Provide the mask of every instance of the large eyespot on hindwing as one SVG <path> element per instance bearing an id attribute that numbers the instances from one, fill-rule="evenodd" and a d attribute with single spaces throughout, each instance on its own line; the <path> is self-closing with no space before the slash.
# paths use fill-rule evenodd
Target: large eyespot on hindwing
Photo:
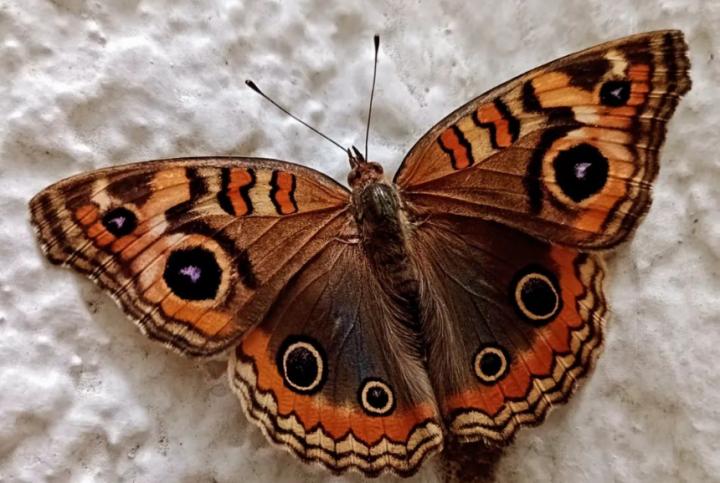
<path id="1" fill-rule="evenodd" d="M 118 238 L 131 234 L 137 227 L 138 221 L 137 217 L 133 211 L 121 206 L 107 211 L 102 217 L 101 222 L 107 231 L 115 237 Z"/>
<path id="2" fill-rule="evenodd" d="M 365 413 L 371 416 L 386 416 L 393 412 L 396 406 L 396 402 L 394 394 L 388 384 L 378 378 L 367 378 L 361 384 L 358 393 L 358 400 Z"/>
<path id="3" fill-rule="evenodd" d="M 201 246 L 176 249 L 171 252 L 166 261 L 163 277 L 166 284 L 173 294 L 182 299 L 191 301 L 210 300 L 215 299 L 222 280 L 222 271 L 213 252 Z"/>
<path id="4" fill-rule="evenodd" d="M 561 290 L 556 277 L 550 272 L 539 266 L 530 266 L 519 272 L 514 278 L 510 286 L 510 301 L 523 320 L 536 327 L 541 327 L 552 321 L 560 312 L 562 308 Z"/>
<path id="5" fill-rule="evenodd" d="M 276 356 L 276 364 L 286 386 L 293 391 L 302 394 L 314 394 L 321 390 L 327 378 L 327 358 L 323 349 L 318 342 L 307 336 L 289 336 L 281 345 Z"/>
<path id="6" fill-rule="evenodd" d="M 504 378 L 509 373 L 511 359 L 508 351 L 504 348 L 496 344 L 484 344 L 478 350 L 473 359 L 473 371 L 482 384 L 489 385 L 494 384 Z"/>

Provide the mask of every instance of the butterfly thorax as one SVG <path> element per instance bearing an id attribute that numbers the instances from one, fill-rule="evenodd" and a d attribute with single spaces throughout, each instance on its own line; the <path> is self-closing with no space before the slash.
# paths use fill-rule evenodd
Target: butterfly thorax
<path id="1" fill-rule="evenodd" d="M 406 223 L 397 188 L 388 182 L 384 177 L 382 168 L 378 163 L 368 162 L 361 158 L 351 158 L 351 164 L 353 168 L 348 176 L 348 181 L 352 189 L 352 199 L 351 208 L 364 247 L 369 257 L 374 260 L 381 261 L 381 265 L 394 262 L 393 254 L 401 257 L 405 247 L 405 231 Z"/>
<path id="2" fill-rule="evenodd" d="M 384 179 L 382 167 L 376 163 L 362 161 L 355 165 L 348 178 L 353 191 L 352 198 L 352 209 L 365 254 L 378 278 L 398 304 L 400 304 L 410 324 L 414 325 L 418 323 L 417 304 L 419 293 L 418 279 L 409 255 L 407 241 L 409 225 L 397 187 Z"/>

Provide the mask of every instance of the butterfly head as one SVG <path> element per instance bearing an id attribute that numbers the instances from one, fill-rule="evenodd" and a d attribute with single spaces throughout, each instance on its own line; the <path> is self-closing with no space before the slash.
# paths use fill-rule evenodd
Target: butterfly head
<path id="1" fill-rule="evenodd" d="M 362 191 L 366 186 L 370 184 L 384 181 L 384 172 L 382 167 L 379 163 L 367 161 L 354 145 L 351 152 L 350 148 L 347 151 L 350 164 L 352 169 L 348 175 L 348 182 L 353 191 Z"/>

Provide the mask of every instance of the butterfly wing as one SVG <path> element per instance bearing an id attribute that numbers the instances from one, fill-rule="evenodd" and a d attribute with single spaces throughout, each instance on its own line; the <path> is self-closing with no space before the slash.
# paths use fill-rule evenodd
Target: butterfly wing
<path id="1" fill-rule="evenodd" d="M 318 172 L 285 162 L 244 158 L 196 158 L 139 163 L 91 172 L 56 183 L 38 194 L 30 203 L 32 220 L 45 253 L 53 263 L 68 265 L 97 281 L 121 306 L 147 335 L 186 355 L 210 356 L 238 343 L 229 366 L 231 384 L 245 406 L 247 414 L 275 443 L 282 444 L 306 461 L 319 461 L 338 473 L 351 468 L 373 476 L 387 469 L 405 475 L 414 473 L 425 458 L 442 447 L 442 430 L 432 390 L 416 349 L 388 298 L 372 273 L 358 244 L 358 233 L 348 209 L 349 191 Z"/>
<path id="2" fill-rule="evenodd" d="M 32 221 L 44 252 L 53 263 L 67 265 L 89 276 L 108 292 L 148 336 L 188 355 L 211 355 L 223 350 L 264 317 L 279 292 L 291 276 L 334 239 L 348 221 L 348 190 L 322 174 L 290 163 L 246 158 L 190 158 L 145 162 L 99 170 L 65 179 L 41 191 L 30 203 Z"/>
<path id="3" fill-rule="evenodd" d="M 449 215 L 428 214 L 412 234 L 411 243 L 423 281 L 421 288 L 425 339 L 430 341 L 427 366 L 448 433 L 462 442 L 479 441 L 496 447 L 508 443 L 521 426 L 539 424 L 553 406 L 567 401 L 581 378 L 586 375 L 602 347 L 604 318 L 606 307 L 602 289 L 604 270 L 599 256 L 547 243 L 495 222 L 466 219 Z"/>
<path id="4" fill-rule="evenodd" d="M 230 385 L 242 400 L 247 416 L 261 427 L 270 440 L 282 445 L 304 460 L 321 463 L 334 472 L 352 469 L 372 477 L 387 469 L 405 477 L 414 473 L 426 457 L 442 449 L 443 435 L 433 393 L 413 336 L 401 318 L 402 310 L 396 307 L 374 275 L 358 243 L 336 243 L 325 248 L 295 276 L 279 296 L 278 302 L 262 324 L 249 332 L 237 348 L 229 365 Z"/>
<path id="5" fill-rule="evenodd" d="M 408 154 L 395 177 L 406 201 L 424 209 L 498 221 L 545 240 L 586 248 L 608 248 L 627 238 L 649 206 L 651 185 L 658 171 L 658 153 L 665 137 L 666 125 L 680 98 L 690 87 L 687 47 L 680 31 L 661 31 L 636 35 L 597 46 L 555 61 L 524 74 L 478 97 L 449 115 L 424 135 Z"/>

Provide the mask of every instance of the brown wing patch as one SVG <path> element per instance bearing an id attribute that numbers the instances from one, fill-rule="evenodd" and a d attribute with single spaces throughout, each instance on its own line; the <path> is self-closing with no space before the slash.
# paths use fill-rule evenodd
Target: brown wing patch
<path id="1" fill-rule="evenodd" d="M 425 308 L 423 327 L 427 348 L 428 369 L 448 432 L 461 441 L 480 441 L 497 446 L 509 443 L 520 426 L 539 424 L 553 406 L 566 402 L 600 351 L 606 306 L 602 290 L 604 271 L 600 257 L 542 242 L 499 224 L 444 215 L 432 215 L 412 234 L 411 245 L 418 254 L 418 269 L 425 280 L 422 303 Z"/>
<path id="2" fill-rule="evenodd" d="M 32 221 L 43 249 L 51 262 L 70 266 L 87 275 L 107 291 L 148 335 L 181 352 L 193 355 L 210 355 L 224 349 L 263 315 L 273 297 L 293 273 L 334 237 L 346 221 L 347 191 L 332 181 L 312 171 L 285 163 L 263 160 L 231 159 L 187 159 L 140 163 L 83 174 L 60 182 L 39 193 L 30 203 Z M 298 217 L 281 217 L 271 203 L 269 182 L 253 183 L 256 177 L 268 182 L 273 172 L 284 172 L 293 180 L 287 193 L 287 200 L 293 199 L 293 187 L 298 181 L 303 190 L 298 192 L 295 208 Z"/>
<path id="3" fill-rule="evenodd" d="M 604 44 L 566 57 L 529 72 L 477 98 L 451 114 L 426 134 L 410 151 L 395 178 L 405 197 L 426 208 L 502 222 L 542 239 L 583 248 L 610 248 L 630 236 L 649 206 L 652 184 L 658 172 L 658 154 L 664 140 L 667 122 L 682 95 L 690 89 L 688 50 L 680 31 L 662 31 L 637 35 Z M 440 147 L 449 145 L 453 130 L 461 130 L 475 161 L 459 173 L 448 160 L 449 153 L 458 153 L 457 143 L 444 153 Z"/>
<path id="4" fill-rule="evenodd" d="M 231 386 L 240 399 L 249 418 L 257 423 L 270 439 L 283 446 L 305 461 L 319 462 L 336 473 L 352 469 L 373 477 L 388 469 L 402 475 L 412 474 L 428 454 L 436 450 L 442 441 L 442 432 L 434 420 L 435 408 L 430 404 L 398 409 L 389 417 L 375 417 L 350 404 L 342 407 L 318 394 L 303 395 L 291 390 L 278 372 L 277 365 L 269 355 L 269 336 L 261 330 L 255 330 L 248 335 L 237 349 L 229 364 L 229 374 Z"/>
<path id="5" fill-rule="evenodd" d="M 449 397 L 445 406 L 449 418 L 447 427 L 456 435 L 471 441 L 481 440 L 498 444 L 508 444 L 519 427 L 540 424 L 552 407 L 566 402 L 577 386 L 577 382 L 589 371 L 602 348 L 604 318 L 606 307 L 602 291 L 603 267 L 597 258 L 556 247 L 551 255 L 557 264 L 557 273 L 562 299 L 562 311 L 546 326 L 539 328 L 533 343 L 519 354 L 515 354 L 507 376 L 494 386 L 481 385 Z"/>
<path id="6" fill-rule="evenodd" d="M 335 472 L 354 470 L 369 476 L 392 472 L 405 476 L 415 473 L 426 458 L 442 448 L 443 434 L 434 396 L 412 335 L 407 331 L 399 304 L 384 292 L 376 273 L 370 267 L 361 248 L 357 244 L 337 241 L 315 256 L 284 289 L 263 321 L 242 339 L 229 366 L 230 384 L 242 401 L 248 417 L 259 426 L 271 441 L 281 445 L 306 461 L 318 462 Z"/>

